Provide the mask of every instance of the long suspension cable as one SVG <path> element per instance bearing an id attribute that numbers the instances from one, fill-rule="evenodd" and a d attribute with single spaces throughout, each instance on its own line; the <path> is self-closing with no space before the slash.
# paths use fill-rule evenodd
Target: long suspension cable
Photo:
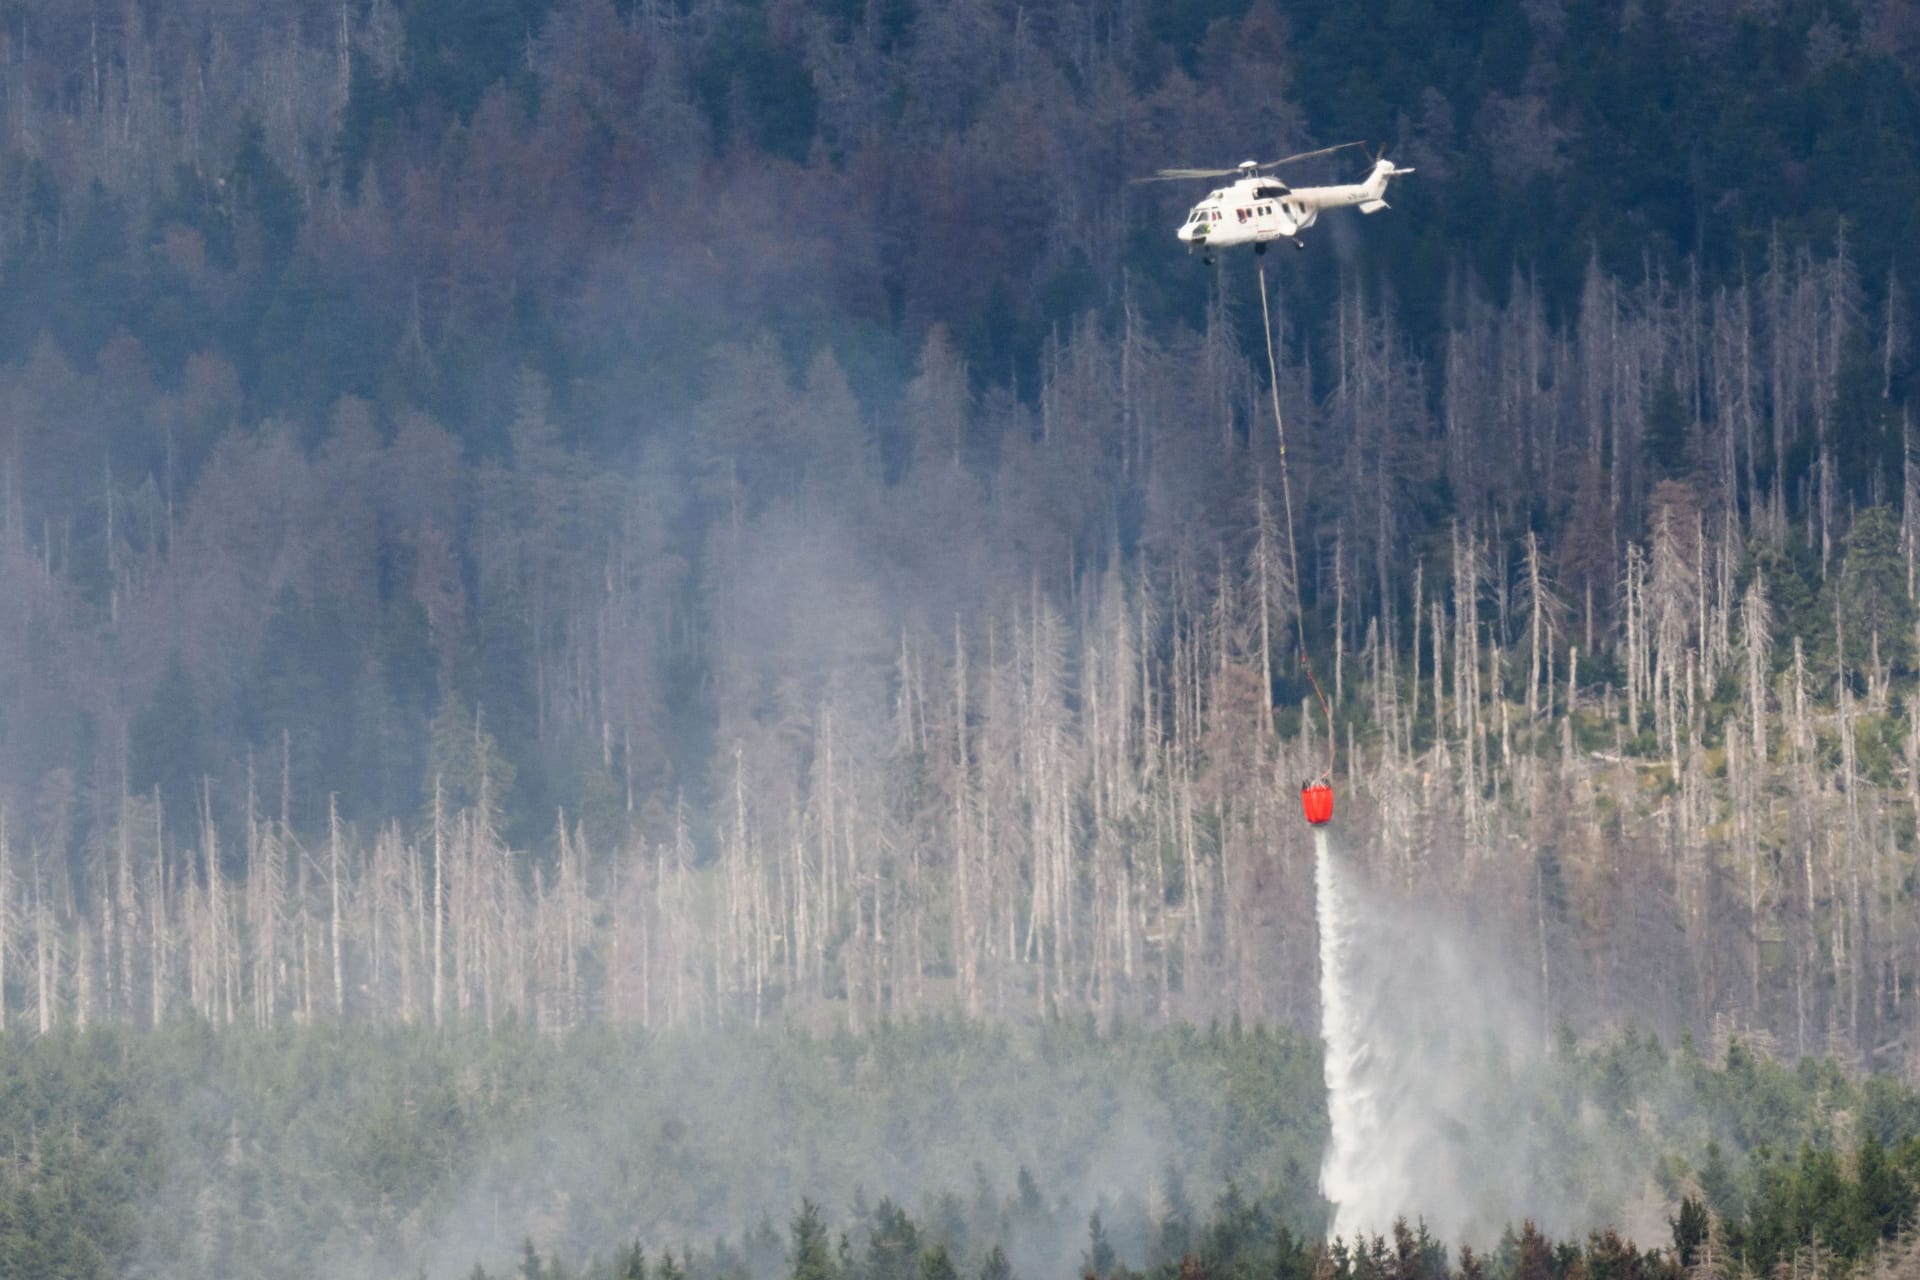
<path id="1" fill-rule="evenodd" d="M 1300 572 L 1290 491 L 1285 431 L 1278 393 L 1277 362 L 1263 262 L 1258 268 L 1266 351 L 1270 372 L 1269 389 L 1278 442 L 1279 463 L 1292 583 L 1293 600 L 1300 659 L 1322 707 L 1327 722 L 1328 762 L 1318 781 L 1323 784 L 1330 779 L 1334 768 L 1336 743 L 1330 707 L 1313 673 L 1306 641 L 1300 591 Z"/>

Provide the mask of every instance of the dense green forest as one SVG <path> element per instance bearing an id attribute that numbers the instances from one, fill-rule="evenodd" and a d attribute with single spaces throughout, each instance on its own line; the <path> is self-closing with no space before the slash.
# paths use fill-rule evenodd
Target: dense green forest
<path id="1" fill-rule="evenodd" d="M 0 1039 L 7 1192 L 0 1204 L 0 1265 L 10 1275 L 282 1276 L 507 1274 L 530 1246 L 572 1274 L 641 1245 L 654 1273 L 700 1280 L 779 1280 L 808 1249 L 785 1229 L 805 1200 L 820 1205 L 831 1274 L 913 1278 L 937 1249 L 957 1275 L 1234 1275 L 1283 1275 L 1386 1276 L 1369 1240 L 1320 1256 L 1325 1209 L 1313 1179 L 1326 1133 L 1317 1050 L 1309 1037 L 1234 1028 L 1096 1031 L 1061 1023 L 1022 1032 L 950 1019 L 819 1038 L 764 1032 L 658 1036 L 591 1028 L 557 1040 L 517 1026 L 482 1035 L 346 1026 L 263 1032 L 178 1024 L 150 1033 L 111 1028 Z M 1630 1033 L 1601 1048 L 1560 1050 L 1506 1081 L 1518 1121 L 1500 1148 L 1562 1206 L 1538 1230 L 1571 1243 L 1523 1263 L 1515 1239 L 1474 1241 L 1492 1278 L 1577 1277 L 1585 1222 L 1611 1221 L 1645 1249 L 1606 1275 L 1675 1276 L 1714 1250 L 1711 1275 L 1770 1274 L 1782 1262 L 1806 1276 L 1867 1262 L 1912 1224 L 1920 1172 L 1920 1096 L 1884 1078 L 1859 1081 L 1832 1063 L 1775 1064 L 1732 1042 L 1714 1059 Z M 1453 1241 L 1422 1242 L 1421 1276 L 1453 1275 Z"/>

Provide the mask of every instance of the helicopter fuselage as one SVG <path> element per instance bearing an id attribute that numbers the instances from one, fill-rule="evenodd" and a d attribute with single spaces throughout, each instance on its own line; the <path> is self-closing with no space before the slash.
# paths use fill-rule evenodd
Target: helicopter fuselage
<path id="1" fill-rule="evenodd" d="M 1313 225 L 1322 209 L 1358 205 L 1365 214 L 1388 207 L 1383 197 L 1389 177 L 1411 170 L 1396 169 L 1390 160 L 1381 159 L 1364 182 L 1332 186 L 1291 188 L 1273 178 L 1253 173 L 1213 192 L 1194 206 L 1176 234 L 1191 250 L 1225 248 L 1284 239 L 1296 240 L 1300 232 Z"/>
<path id="2" fill-rule="evenodd" d="M 1299 201 L 1297 194 L 1278 182 L 1263 178 L 1239 181 L 1211 192 L 1191 210 L 1187 221 L 1178 229 L 1177 236 L 1191 248 L 1230 247 L 1292 237 L 1315 222 L 1318 210 Z"/>

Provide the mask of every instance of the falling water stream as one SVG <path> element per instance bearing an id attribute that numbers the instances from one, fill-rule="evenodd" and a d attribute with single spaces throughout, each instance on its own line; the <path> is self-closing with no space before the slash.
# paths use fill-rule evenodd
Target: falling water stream
<path id="1" fill-rule="evenodd" d="M 1351 1240 L 1361 1227 L 1359 1219 L 1367 1174 L 1363 1168 L 1363 1134 L 1373 1126 L 1373 1114 L 1359 1085 L 1366 1039 L 1357 1025 L 1348 987 L 1348 927 L 1327 842 L 1327 827 L 1313 827 L 1313 884 L 1319 900 L 1319 926 L 1321 930 L 1321 1035 L 1327 1056 L 1327 1156 L 1321 1165 L 1321 1194 L 1332 1202 L 1334 1235 Z"/>
<path id="2" fill-rule="evenodd" d="M 1363 987 L 1356 980 L 1357 961 L 1355 930 L 1358 925 L 1330 850 L 1326 827 L 1314 828 L 1321 970 L 1320 989 L 1330 1135 L 1321 1173 L 1321 1190 L 1334 1207 L 1333 1233 L 1350 1241 L 1362 1233 L 1383 1232 L 1412 1201 L 1413 1193 L 1390 1120 L 1392 1091 L 1369 1029 L 1370 1018 Z"/>

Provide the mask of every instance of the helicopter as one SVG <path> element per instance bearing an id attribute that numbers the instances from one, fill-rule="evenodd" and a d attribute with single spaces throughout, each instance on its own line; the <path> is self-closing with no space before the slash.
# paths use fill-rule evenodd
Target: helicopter
<path id="1" fill-rule="evenodd" d="M 1299 250 L 1306 246 L 1299 233 L 1312 226 L 1323 209 L 1356 205 L 1367 215 L 1389 207 L 1384 197 L 1390 178 L 1414 173 L 1414 169 L 1398 167 L 1383 155 L 1377 157 L 1366 179 L 1354 184 L 1292 188 L 1270 173 L 1280 167 L 1365 144 L 1354 141 L 1265 162 L 1245 161 L 1231 169 L 1164 169 L 1137 182 L 1170 181 L 1236 176 L 1232 184 L 1212 191 L 1194 207 L 1175 234 L 1191 251 L 1201 250 L 1211 265 L 1213 250 L 1252 244 L 1257 255 L 1265 253 L 1269 242 L 1285 237 Z"/>

